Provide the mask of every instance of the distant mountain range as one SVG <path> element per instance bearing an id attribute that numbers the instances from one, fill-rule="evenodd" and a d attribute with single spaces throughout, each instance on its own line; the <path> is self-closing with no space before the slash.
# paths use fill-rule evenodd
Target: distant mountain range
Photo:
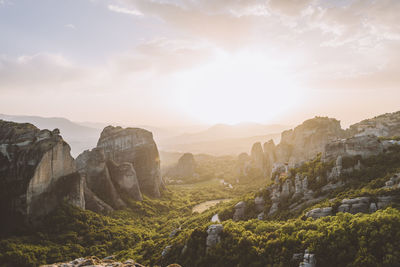
<path id="1" fill-rule="evenodd" d="M 215 155 L 238 154 L 242 152 L 246 152 L 253 142 L 273 140 L 278 143 L 282 131 L 290 128 L 290 126 L 274 124 L 275 125 L 268 125 L 253 123 L 241 123 L 236 125 L 218 124 L 207 128 L 207 126 L 192 126 L 183 128 L 175 127 L 159 127 L 139 125 L 119 125 L 123 127 L 138 127 L 146 129 L 152 132 L 160 150 L 172 152 L 183 152 L 202 153 Z M 41 129 L 52 129 L 56 128 L 60 129 L 62 137 L 71 145 L 71 154 L 75 157 L 85 150 L 95 147 L 98 139 L 103 128 L 110 124 L 91 122 L 74 122 L 64 118 L 55 117 L 50 118 L 35 116 L 11 115 L 0 114 L 0 119 L 22 123 L 26 122 L 31 123 Z"/>

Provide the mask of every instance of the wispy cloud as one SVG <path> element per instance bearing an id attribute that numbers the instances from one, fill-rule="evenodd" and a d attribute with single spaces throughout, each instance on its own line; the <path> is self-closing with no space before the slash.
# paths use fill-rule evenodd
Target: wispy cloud
<path id="1" fill-rule="evenodd" d="M 126 14 L 136 16 L 143 16 L 143 14 L 139 11 L 134 9 L 130 9 L 114 5 L 108 5 L 108 9 L 114 12 Z"/>
<path id="2" fill-rule="evenodd" d="M 67 24 L 63 26 L 70 29 L 76 29 L 76 26 L 73 24 Z"/>

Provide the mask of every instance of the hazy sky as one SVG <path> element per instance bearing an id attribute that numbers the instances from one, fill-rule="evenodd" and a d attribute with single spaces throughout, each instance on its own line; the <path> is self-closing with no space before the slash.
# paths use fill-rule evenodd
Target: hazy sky
<path id="1" fill-rule="evenodd" d="M 222 0 L 0 0 L 0 113 L 67 117 L 73 120 L 160 125 L 210 123 L 236 123 L 244 121 L 295 124 L 315 115 L 336 117 L 346 125 L 378 114 L 400 110 L 400 0 L 394 0 Z"/>

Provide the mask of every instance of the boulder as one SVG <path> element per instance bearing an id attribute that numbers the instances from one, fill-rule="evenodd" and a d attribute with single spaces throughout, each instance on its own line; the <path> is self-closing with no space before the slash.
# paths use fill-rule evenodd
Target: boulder
<path id="1" fill-rule="evenodd" d="M 268 216 L 270 216 L 274 214 L 278 211 L 279 205 L 279 203 L 278 202 L 274 202 L 271 207 L 269 211 Z"/>
<path id="2" fill-rule="evenodd" d="M 210 225 L 207 230 L 207 234 L 206 243 L 207 251 L 211 248 L 213 247 L 221 241 L 220 233 L 221 234 L 223 230 L 223 225 L 221 224 L 212 224 L 214 225 Z"/>
<path id="3" fill-rule="evenodd" d="M 379 209 L 383 209 L 390 205 L 394 200 L 394 197 L 392 196 L 381 196 L 379 197 L 378 198 L 377 208 Z"/>
<path id="4" fill-rule="evenodd" d="M 234 208 L 235 208 L 235 213 L 234 211 L 233 219 L 234 221 L 238 221 L 244 218 L 245 214 L 246 204 L 244 201 L 241 201 L 236 204 Z"/>
<path id="5" fill-rule="evenodd" d="M 323 208 L 318 208 L 311 210 L 306 213 L 306 217 L 310 217 L 315 219 L 327 216 L 329 216 L 333 215 L 332 212 L 333 211 L 332 207 L 325 207 Z"/>
<path id="6" fill-rule="evenodd" d="M 39 217 L 47 214 L 53 210 L 62 202 L 66 200 L 70 203 L 81 208 L 86 207 L 83 195 L 83 180 L 76 171 L 75 163 L 70 153 L 70 146 L 63 140 L 58 131 L 40 130 L 31 124 L 26 123 L 22 124 L 0 120 L 0 211 L 5 219 L 0 221 L 2 231 L 6 231 L 26 222 L 37 222 Z"/>
<path id="7" fill-rule="evenodd" d="M 303 262 L 301 263 L 300 263 L 299 267 L 316 267 L 316 259 L 314 254 L 309 253 L 309 251 L 307 250 L 305 250 Z"/>
<path id="8" fill-rule="evenodd" d="M 371 213 L 376 212 L 378 208 L 377 207 L 376 203 L 371 203 L 369 208 L 369 212 Z"/>
<path id="9" fill-rule="evenodd" d="M 128 128 L 124 129 L 120 127 L 107 126 L 102 132 L 96 147 L 103 149 L 107 160 L 112 160 L 118 164 L 127 162 L 132 164 L 136 173 L 141 192 L 154 197 L 160 197 L 160 190 L 163 186 L 160 171 L 160 161 L 158 149 L 153 137 L 152 133 L 146 130 L 138 128 Z"/>
<path id="10" fill-rule="evenodd" d="M 264 210 L 265 201 L 263 197 L 261 196 L 257 197 L 255 199 L 255 205 L 256 211 L 260 212 Z"/>

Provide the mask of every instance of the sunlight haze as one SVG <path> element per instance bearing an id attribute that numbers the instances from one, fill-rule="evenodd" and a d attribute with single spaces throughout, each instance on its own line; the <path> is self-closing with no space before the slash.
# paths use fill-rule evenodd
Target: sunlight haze
<path id="1" fill-rule="evenodd" d="M 397 110 L 400 92 L 397 88 L 399 61 L 398 46 L 400 41 L 396 9 L 388 4 L 399 5 L 396 1 L 262 1 L 170 1 L 118 0 L 51 1 L 5 0 L 0 2 L 0 91 L 3 113 L 11 114 L 67 117 L 75 121 L 111 122 L 128 124 L 175 125 L 254 122 L 294 124 L 316 115 L 336 117 L 346 126 L 365 117 Z M 29 102 L 22 102 L 21 98 L 29 98 Z M 372 105 L 377 100 L 383 105 Z"/>

